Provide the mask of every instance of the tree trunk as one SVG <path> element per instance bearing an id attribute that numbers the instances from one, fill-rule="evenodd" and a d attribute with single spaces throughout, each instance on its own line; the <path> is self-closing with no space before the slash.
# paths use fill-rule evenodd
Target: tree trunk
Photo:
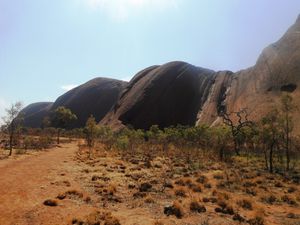
<path id="1" fill-rule="evenodd" d="M 236 155 L 239 156 L 240 155 L 239 150 L 239 146 L 237 141 L 235 137 L 234 140 L 234 147 Z"/>
<path id="2" fill-rule="evenodd" d="M 88 158 L 91 159 L 92 153 L 92 147 L 89 147 L 89 154 Z"/>
<path id="3" fill-rule="evenodd" d="M 219 152 L 219 157 L 222 162 L 224 159 L 224 148 L 225 147 L 221 146 Z"/>
<path id="4" fill-rule="evenodd" d="M 265 164 L 266 170 L 269 170 L 268 162 L 267 151 L 265 147 L 264 152 Z"/>
<path id="5" fill-rule="evenodd" d="M 9 143 L 9 148 L 10 152 L 9 150 L 9 156 L 13 155 L 12 154 L 13 144 L 13 133 L 10 134 Z"/>
<path id="6" fill-rule="evenodd" d="M 289 147 L 290 149 L 289 144 L 289 138 L 290 140 L 289 133 L 289 121 L 288 121 L 289 119 L 287 114 L 286 123 L 286 170 L 289 171 L 290 167 L 290 162 Z"/>
<path id="7" fill-rule="evenodd" d="M 57 143 L 59 146 L 60 142 L 60 134 L 61 130 L 59 128 L 57 131 Z"/>
<path id="8" fill-rule="evenodd" d="M 12 154 L 13 146 L 14 135 L 15 131 L 14 126 L 14 121 L 12 121 L 11 125 L 10 123 L 9 134 L 9 147 L 10 151 L 9 152 L 9 156 L 13 155 Z"/>
<path id="9" fill-rule="evenodd" d="M 270 149 L 269 158 L 269 169 L 270 173 L 273 173 L 273 152 L 274 144 L 273 142 Z"/>
<path id="10" fill-rule="evenodd" d="M 290 169 L 290 159 L 289 152 L 289 148 L 287 148 L 286 151 L 286 170 L 289 171 Z"/>

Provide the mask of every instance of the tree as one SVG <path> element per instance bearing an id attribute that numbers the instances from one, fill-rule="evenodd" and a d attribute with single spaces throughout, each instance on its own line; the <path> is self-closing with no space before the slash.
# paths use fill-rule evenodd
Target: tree
<path id="1" fill-rule="evenodd" d="M 284 94 L 281 98 L 281 110 L 283 123 L 284 143 L 285 150 L 286 156 L 286 170 L 288 171 L 290 168 L 290 159 L 291 141 L 291 133 L 293 130 L 293 122 L 291 114 L 296 108 L 296 106 L 294 105 L 292 96 L 288 94 Z"/>
<path id="2" fill-rule="evenodd" d="M 269 170 L 272 174 L 274 168 L 273 163 L 273 158 L 276 147 L 278 148 L 280 139 L 281 138 L 280 125 L 281 122 L 279 117 L 279 113 L 277 109 L 273 109 L 264 117 L 263 117 L 261 121 L 262 125 L 262 132 L 261 130 L 262 136 L 262 142 L 266 144 L 267 148 L 265 149 L 266 151 L 266 161 L 268 158 L 269 164 L 268 166 L 267 160 L 266 162 L 266 166 L 269 167 Z M 269 154 L 267 155 L 267 150 Z"/>
<path id="3" fill-rule="evenodd" d="M 41 127 L 44 131 L 44 129 L 50 127 L 51 125 L 51 121 L 49 117 L 50 116 L 47 116 L 43 118 Z"/>
<path id="4" fill-rule="evenodd" d="M 247 127 L 251 128 L 254 124 L 253 122 L 248 120 L 248 117 L 249 115 L 246 109 L 241 109 L 240 111 L 231 113 L 223 112 L 222 115 L 224 124 L 225 124 L 230 127 L 233 139 L 235 152 L 236 152 L 236 155 L 239 155 L 240 149 L 241 141 L 243 138 L 243 130 L 246 126 Z M 235 123 L 233 119 L 231 117 L 232 113 L 236 118 L 237 116 L 237 122 Z"/>
<path id="5" fill-rule="evenodd" d="M 62 129 L 66 129 L 73 121 L 77 120 L 77 116 L 74 114 L 73 114 L 71 110 L 62 106 L 60 107 L 59 107 L 55 110 L 53 116 L 52 114 L 51 122 L 52 126 L 56 128 L 57 130 L 57 144 L 61 143 L 60 142 L 60 134 L 62 130 Z"/>
<path id="6" fill-rule="evenodd" d="M 220 127 L 215 127 L 213 130 L 213 135 L 215 136 L 216 140 L 214 144 L 216 149 L 217 149 L 219 156 L 219 158 L 222 162 L 225 158 L 226 154 L 226 150 L 228 146 L 228 140 L 230 140 L 231 133 L 228 126 L 218 126 Z"/>
<path id="7" fill-rule="evenodd" d="M 139 146 L 143 143 L 145 134 L 144 135 L 144 131 L 140 129 L 135 130 L 134 128 L 126 128 L 122 130 L 122 133 L 128 137 L 129 139 L 129 149 L 131 154 L 136 154 L 136 150 L 138 149 L 138 145 Z"/>
<path id="8" fill-rule="evenodd" d="M 5 129 L 8 134 L 9 138 L 9 156 L 13 155 L 12 154 L 13 144 L 15 141 L 16 136 L 17 132 L 21 127 L 21 124 L 23 119 L 21 114 L 20 113 L 20 112 L 22 108 L 22 103 L 20 102 L 16 102 L 10 106 L 10 108 L 5 109 L 7 115 L 1 119 L 3 120 Z"/>
<path id="9" fill-rule="evenodd" d="M 89 158 L 91 157 L 92 149 L 93 148 L 96 136 L 97 136 L 98 128 L 96 121 L 93 115 L 91 115 L 88 119 L 85 125 L 84 132 L 86 136 L 86 139 L 87 145 L 89 148 Z"/>
<path id="10" fill-rule="evenodd" d="M 111 149 L 115 142 L 114 132 L 112 131 L 110 127 L 106 126 L 99 126 L 98 136 L 100 141 L 101 142 L 103 143 L 106 150 L 111 150 Z"/>
<path id="11" fill-rule="evenodd" d="M 160 144 L 159 141 L 159 137 L 162 132 L 159 127 L 158 125 L 152 125 L 148 131 L 146 131 L 146 138 L 148 142 L 149 147 L 150 147 L 148 154 L 154 150 L 157 150 Z"/>

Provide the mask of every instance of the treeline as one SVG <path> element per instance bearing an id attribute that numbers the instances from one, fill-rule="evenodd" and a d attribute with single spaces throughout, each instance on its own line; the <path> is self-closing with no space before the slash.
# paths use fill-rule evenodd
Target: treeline
<path id="1" fill-rule="evenodd" d="M 3 130 L 9 136 L 10 150 L 16 140 L 22 140 L 22 146 L 29 149 L 35 147 L 37 139 L 39 147 L 46 147 L 51 145 L 55 138 L 58 145 L 60 141 L 60 136 L 64 136 L 70 138 L 84 138 L 91 158 L 96 145 L 101 145 L 101 149 L 110 150 L 114 149 L 121 151 L 124 155 L 141 154 L 150 159 L 158 154 L 170 156 L 174 155 L 179 158 L 192 167 L 200 166 L 203 160 L 210 159 L 214 159 L 224 161 L 230 161 L 233 156 L 245 157 L 248 159 L 258 159 L 264 161 L 264 167 L 271 172 L 279 172 L 293 170 L 295 169 L 299 159 L 299 150 L 300 144 L 299 137 L 295 135 L 294 131 L 293 112 L 297 110 L 290 95 L 283 95 L 280 103 L 277 108 L 272 109 L 262 118 L 256 122 L 249 120 L 249 114 L 246 109 L 231 113 L 223 112 L 221 117 L 224 121 L 217 126 L 200 125 L 193 127 L 188 127 L 180 125 L 161 129 L 157 125 L 153 125 L 149 130 L 134 129 L 129 126 L 117 131 L 113 131 L 108 127 L 97 125 L 94 117 L 92 116 L 88 119 L 84 128 L 72 129 L 68 129 L 70 123 L 78 118 L 70 110 L 60 106 L 53 114 L 51 118 L 45 118 L 41 129 L 36 129 L 24 128 L 13 118 Z M 20 138 L 22 134 L 24 138 Z"/>
<path id="2" fill-rule="evenodd" d="M 263 159 L 265 168 L 271 172 L 278 172 L 294 170 L 299 162 L 299 158 L 300 138 L 294 134 L 294 119 L 292 115 L 297 109 L 293 102 L 293 98 L 287 94 L 282 96 L 281 101 L 277 108 L 272 108 L 266 115 L 256 122 L 249 120 L 249 114 L 246 109 L 235 112 L 229 114 L 224 111 L 222 115 L 223 123 L 218 126 L 213 126 L 203 125 L 192 127 L 178 126 L 161 129 L 155 124 L 147 131 L 141 130 L 137 130 L 127 127 L 117 132 L 113 132 L 107 127 L 101 127 L 97 126 L 95 120 L 92 116 L 88 119 L 86 127 L 80 131 L 86 137 L 89 148 L 92 148 L 93 142 L 98 141 L 102 143 L 107 149 L 113 148 L 132 153 L 141 150 L 145 155 L 161 153 L 170 155 L 170 151 L 177 151 L 187 163 L 199 160 L 205 155 L 211 158 L 217 158 L 223 161 L 230 160 L 232 156 L 239 156 L 251 158 Z"/>
<path id="3" fill-rule="evenodd" d="M 85 137 L 89 146 L 92 150 L 96 142 L 102 143 L 106 150 L 116 149 L 126 153 L 134 154 L 137 153 L 142 153 L 151 157 L 159 154 L 164 155 L 168 155 L 177 154 L 177 157 L 185 160 L 185 163 L 192 165 L 197 160 L 199 164 L 205 158 L 207 158 L 225 161 L 230 161 L 233 156 L 247 157 L 249 159 L 258 158 L 263 160 L 265 168 L 271 172 L 287 171 L 293 169 L 299 161 L 299 150 L 300 145 L 299 138 L 293 135 L 289 134 L 289 146 L 287 147 L 286 135 L 283 124 L 274 123 L 277 114 L 272 112 L 257 123 L 254 124 L 250 127 L 243 127 L 236 136 L 233 136 L 231 128 L 226 125 L 211 127 L 204 125 L 193 127 L 178 126 L 161 129 L 156 125 L 153 125 L 148 131 L 125 128 L 117 132 L 113 132 L 110 128 L 95 126 L 94 132 L 90 132 L 86 129 L 78 129 L 73 136 L 81 137 Z M 236 141 L 238 151 L 235 151 L 235 143 Z"/>

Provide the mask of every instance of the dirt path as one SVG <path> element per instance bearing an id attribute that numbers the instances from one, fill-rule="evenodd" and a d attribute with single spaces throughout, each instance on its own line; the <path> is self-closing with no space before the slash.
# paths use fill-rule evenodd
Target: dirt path
<path id="1" fill-rule="evenodd" d="M 231 215 L 216 213 L 217 202 L 204 202 L 204 197 L 228 202 L 237 212 L 247 219 L 252 218 L 259 212 L 266 220 L 266 225 L 273 224 L 299 224 L 299 205 L 289 205 L 285 202 L 270 204 L 265 203 L 260 200 L 262 196 L 276 195 L 279 200 L 283 195 L 295 196 L 299 194 L 299 187 L 293 184 L 284 183 L 282 187 L 275 186 L 281 180 L 274 175 L 271 181 L 269 173 L 257 175 L 249 166 L 243 173 L 248 176 L 241 184 L 235 168 L 227 168 L 223 171 L 219 164 L 212 165 L 196 173 L 186 175 L 185 168 L 179 165 L 175 167 L 176 172 L 169 182 L 173 188 L 166 188 L 163 193 L 161 189 L 163 180 L 167 159 L 157 157 L 151 161 L 152 167 L 148 168 L 142 158 L 134 155 L 130 156 L 131 161 L 125 160 L 116 152 L 97 151 L 93 158 L 89 160 L 87 151 L 77 152 L 77 143 L 69 143 L 46 151 L 0 160 L 0 225 L 68 225 L 75 218 L 85 220 L 87 216 L 96 210 L 111 212 L 123 225 L 152 225 L 158 219 L 166 225 L 187 225 L 204 224 L 209 218 L 209 224 L 220 225 L 239 224 Z M 172 204 L 176 199 L 184 215 L 182 219 L 178 219 L 174 216 L 167 217 L 164 213 L 164 207 Z M 236 188 L 237 192 L 226 191 L 227 189 L 217 186 L 225 181 L 225 170 L 230 173 L 231 181 L 236 183 L 240 189 Z M 250 197 L 244 193 L 242 188 L 246 182 L 255 185 L 255 190 L 261 194 Z M 195 213 L 190 210 L 190 203 L 195 200 L 206 207 L 206 213 Z M 253 210 L 246 210 L 237 205 L 237 200 L 248 199 L 253 206 Z M 44 205 L 43 202 L 48 199 L 55 200 L 58 205 L 54 207 Z M 140 187 L 143 183 L 151 184 L 150 190 L 141 191 Z M 297 217 L 287 220 L 287 213 L 292 213 Z M 291 194 L 287 191 L 289 187 L 295 187 L 294 193 Z M 180 190 L 186 195 L 180 197 L 175 193 Z M 201 176 L 205 178 L 205 182 L 197 181 Z M 200 191 L 191 189 L 193 187 L 200 187 Z M 57 199 L 58 195 L 63 196 L 62 200 Z M 256 187 L 260 179 L 260 186 L 265 188 Z"/>
<path id="2" fill-rule="evenodd" d="M 55 148 L 35 155 L 23 156 L 19 159 L 9 159 L 0 161 L 0 225 L 7 225 L 59 224 L 66 224 L 67 220 L 71 220 L 72 216 L 80 214 L 90 207 L 89 205 L 80 203 L 79 201 L 74 204 L 74 200 L 68 199 L 62 201 L 58 201 L 58 207 L 43 206 L 43 202 L 47 199 L 54 199 L 59 194 L 71 189 L 81 190 L 80 185 L 76 182 L 74 170 L 78 169 L 73 159 L 77 147 L 75 143 L 66 144 L 59 148 Z"/>

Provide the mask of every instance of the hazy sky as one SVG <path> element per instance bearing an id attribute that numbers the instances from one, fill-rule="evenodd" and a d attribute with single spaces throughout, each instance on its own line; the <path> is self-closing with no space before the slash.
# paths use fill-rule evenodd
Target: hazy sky
<path id="1" fill-rule="evenodd" d="M 85 82 L 94 77 L 101 76 L 127 80 L 140 70 L 154 64 L 162 64 L 169 61 L 178 60 L 186 61 L 195 65 L 216 70 L 231 70 L 236 71 L 253 65 L 264 47 L 279 39 L 284 33 L 295 21 L 300 11 L 300 0 L 0 0 L 0 116 L 3 116 L 3 108 L 17 100 L 23 101 L 25 105 L 37 101 L 53 101 L 66 90 L 74 86 Z"/>

